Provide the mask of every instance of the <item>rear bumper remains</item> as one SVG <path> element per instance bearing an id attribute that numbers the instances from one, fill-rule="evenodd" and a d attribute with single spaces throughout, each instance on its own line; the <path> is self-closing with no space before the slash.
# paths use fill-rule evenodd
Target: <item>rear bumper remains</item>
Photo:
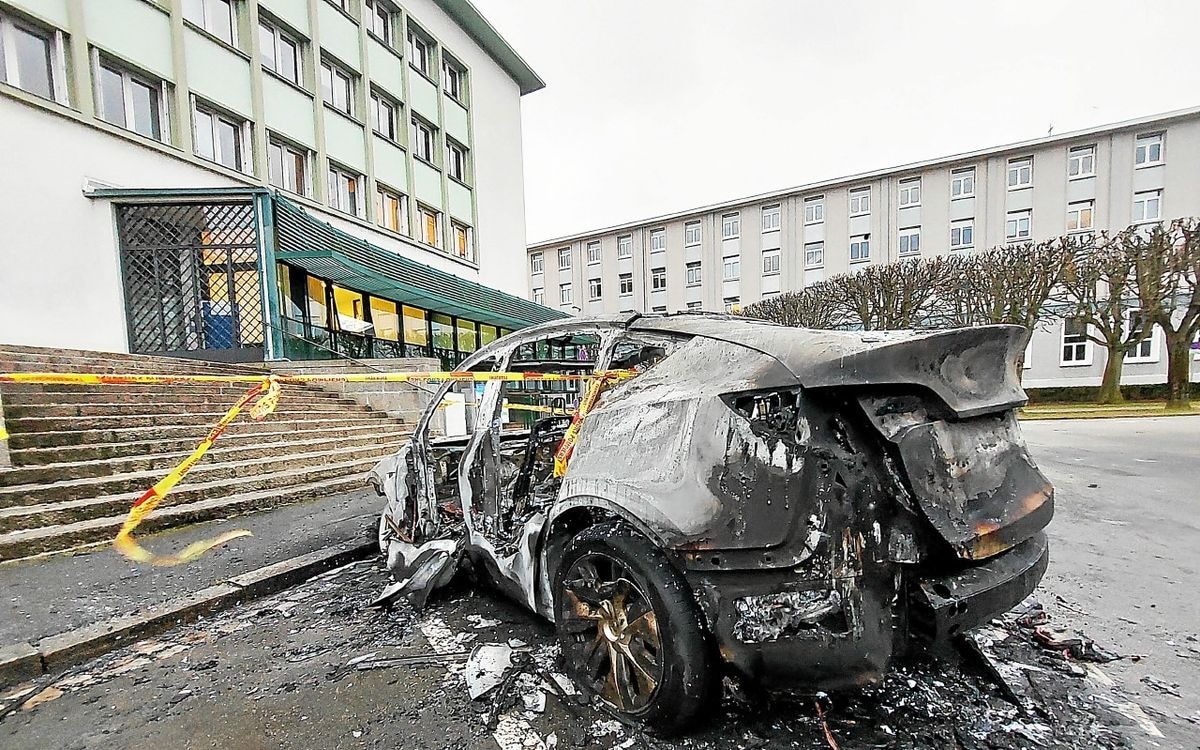
<path id="1" fill-rule="evenodd" d="M 1016 605 L 1035 589 L 1047 568 L 1049 560 L 1048 542 L 1045 533 L 1040 531 L 1019 545 L 983 563 L 964 568 L 947 575 L 920 577 L 909 591 L 909 625 L 911 637 L 917 642 L 928 645 L 944 642 L 956 635 L 984 623 Z"/>

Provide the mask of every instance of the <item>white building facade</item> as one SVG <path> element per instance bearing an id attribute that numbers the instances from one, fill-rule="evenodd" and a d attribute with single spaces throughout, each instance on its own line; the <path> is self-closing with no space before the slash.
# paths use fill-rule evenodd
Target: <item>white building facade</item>
<path id="1" fill-rule="evenodd" d="M 180 353 L 243 346 L 281 357 L 284 336 L 308 337 L 323 348 L 339 333 L 431 350 L 439 345 L 456 359 L 503 331 L 549 317 L 523 298 L 527 282 L 517 262 L 525 237 L 520 98 L 545 84 L 467 0 L 0 0 L 0 284 L 0 342 L 117 351 Z M 271 223 L 285 204 L 293 229 Z M 170 255 L 173 243 L 190 246 L 191 255 Z M 252 315 L 260 332 L 241 335 Z"/>
<path id="2" fill-rule="evenodd" d="M 661 312 L 734 309 L 868 264 L 975 250 L 1200 215 L 1200 107 L 816 183 L 535 243 L 527 249 L 529 299 L 573 313 Z M 1073 321 L 1057 321 L 1036 332 L 1028 353 L 1024 381 L 1027 388 L 1100 384 L 1106 351 L 1083 337 Z M 1164 383 L 1167 362 L 1160 330 L 1126 359 L 1122 382 L 1129 384 Z"/>

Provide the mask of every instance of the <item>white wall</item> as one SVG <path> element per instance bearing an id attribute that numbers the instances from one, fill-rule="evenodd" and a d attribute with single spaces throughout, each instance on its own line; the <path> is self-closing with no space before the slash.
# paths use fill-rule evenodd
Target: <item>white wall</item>
<path id="1" fill-rule="evenodd" d="M 0 342 L 122 352 L 128 349 L 113 207 L 109 201 L 89 199 L 81 191 L 86 177 L 125 187 L 216 187 L 237 185 L 236 181 L 5 96 L 0 99 L 0 186 Z"/>

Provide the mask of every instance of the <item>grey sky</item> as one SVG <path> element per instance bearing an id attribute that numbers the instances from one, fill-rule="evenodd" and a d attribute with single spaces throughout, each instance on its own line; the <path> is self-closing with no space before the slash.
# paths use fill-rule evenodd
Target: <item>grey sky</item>
<path id="1" fill-rule="evenodd" d="M 1200 47 L 1194 42 L 1200 16 L 1198 0 L 939 2 L 785 2 L 781 0 L 476 0 L 478 6 L 548 83 L 547 89 L 523 98 L 528 238 L 532 241 L 832 177 L 1044 135 L 1051 124 L 1060 132 L 1200 104 Z"/>

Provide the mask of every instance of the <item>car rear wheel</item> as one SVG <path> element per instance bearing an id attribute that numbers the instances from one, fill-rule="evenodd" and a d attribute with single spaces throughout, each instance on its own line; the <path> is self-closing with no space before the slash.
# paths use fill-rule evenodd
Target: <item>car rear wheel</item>
<path id="1" fill-rule="evenodd" d="M 686 581 L 659 549 L 623 523 L 604 523 L 581 532 L 567 544 L 555 577 L 556 621 L 566 667 L 581 689 L 607 703 L 611 708 L 666 734 L 676 733 L 697 723 L 718 696 L 720 683 L 710 639 Z"/>

